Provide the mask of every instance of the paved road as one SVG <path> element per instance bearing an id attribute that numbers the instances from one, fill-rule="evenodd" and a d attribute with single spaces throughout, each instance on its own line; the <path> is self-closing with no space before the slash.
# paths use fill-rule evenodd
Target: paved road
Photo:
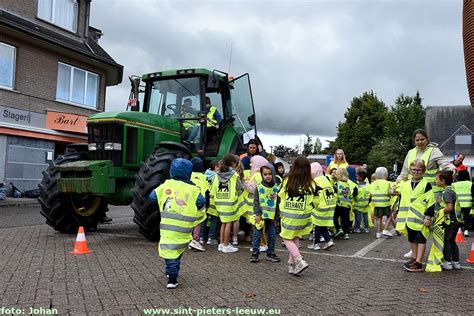
<path id="1" fill-rule="evenodd" d="M 474 267 L 464 264 L 461 270 L 434 274 L 424 273 L 411 274 L 403 270 L 401 256 L 408 248 L 407 242 L 401 237 L 388 240 L 375 240 L 373 234 L 352 235 L 349 241 L 338 241 L 330 251 L 316 253 L 302 249 L 310 267 L 299 277 L 288 275 L 286 263 L 261 262 L 255 265 L 249 262 L 249 244 L 241 243 L 239 253 L 223 254 L 211 247 L 204 253 L 188 251 L 184 254 L 179 288 L 175 290 L 165 290 L 164 262 L 156 254 L 156 243 L 145 240 L 137 231 L 137 227 L 132 221 L 132 211 L 127 207 L 113 208 L 109 216 L 114 219 L 112 224 L 101 225 L 97 231 L 85 234 L 93 253 L 80 256 L 69 255 L 76 236 L 57 233 L 34 214 L 40 207 L 30 207 L 15 211 L 11 208 L 0 208 L 2 225 L 0 236 L 0 308 L 15 308 L 27 314 L 32 307 L 44 312 L 53 307 L 60 315 L 142 315 L 145 308 L 172 308 L 184 315 L 191 309 L 219 308 L 213 312 L 227 313 L 229 308 L 253 308 L 255 313 L 260 308 L 277 308 L 284 315 L 344 314 L 400 314 L 415 313 L 474 314 Z M 461 244 L 461 258 L 465 260 L 470 243 Z M 278 244 L 278 254 L 285 258 L 288 252 Z M 9 223 L 12 217 L 16 217 L 14 223 Z M 304 248 L 309 241 L 303 241 Z"/>

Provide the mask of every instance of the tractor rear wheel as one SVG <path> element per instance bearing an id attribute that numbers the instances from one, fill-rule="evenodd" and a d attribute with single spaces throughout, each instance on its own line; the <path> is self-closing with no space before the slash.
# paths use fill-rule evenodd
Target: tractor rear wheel
<path id="1" fill-rule="evenodd" d="M 95 229 L 107 210 L 107 203 L 104 198 L 87 194 L 63 193 L 59 192 L 57 182 L 60 176 L 60 172 L 55 167 L 61 164 L 88 159 L 88 154 L 85 152 L 71 151 L 57 158 L 43 173 L 43 179 L 39 186 L 40 192 L 40 196 L 38 199 L 42 208 L 41 213 L 46 219 L 46 223 L 58 231 L 68 233 L 77 233 L 78 226 L 84 226 L 85 230 Z"/>
<path id="2" fill-rule="evenodd" d="M 141 233 L 150 240 L 155 241 L 159 241 L 160 235 L 160 229 L 159 229 L 161 217 L 157 202 L 150 200 L 149 195 L 154 189 L 160 185 L 167 179 L 169 179 L 169 171 L 172 160 L 176 158 L 184 158 L 188 159 L 191 157 L 185 153 L 178 151 L 169 151 L 162 153 L 157 150 L 148 156 L 145 162 L 142 163 L 138 172 L 135 177 L 135 183 L 132 190 L 133 196 L 133 200 L 131 206 L 135 213 L 133 221 L 138 225 Z"/>

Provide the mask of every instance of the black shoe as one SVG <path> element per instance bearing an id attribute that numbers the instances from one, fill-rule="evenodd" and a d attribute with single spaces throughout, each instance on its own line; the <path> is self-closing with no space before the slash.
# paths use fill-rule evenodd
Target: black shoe
<path id="1" fill-rule="evenodd" d="M 334 236 L 334 238 L 337 238 L 343 235 L 344 235 L 344 234 L 343 230 L 339 229 L 341 230 L 338 230 Z"/>
<path id="2" fill-rule="evenodd" d="M 102 224 L 103 224 L 109 223 L 113 220 L 105 215 L 104 216 L 99 222 Z"/>
<path id="3" fill-rule="evenodd" d="M 266 260 L 269 261 L 276 262 L 280 262 L 280 258 L 274 253 L 269 253 L 271 254 L 267 254 Z"/>
<path id="4" fill-rule="evenodd" d="M 175 289 L 178 285 L 177 279 L 175 278 L 169 278 L 168 281 L 167 285 L 167 289 Z"/>
<path id="5" fill-rule="evenodd" d="M 412 265 L 416 260 L 413 258 L 410 259 L 406 262 L 404 263 L 404 267 L 408 267 Z"/>
<path id="6" fill-rule="evenodd" d="M 253 253 L 251 257 L 250 262 L 255 263 L 259 262 L 259 257 L 258 259 L 259 254 L 255 253 Z"/>
<path id="7" fill-rule="evenodd" d="M 422 272 L 423 270 L 423 268 L 422 263 L 415 261 L 408 266 L 404 266 L 405 270 L 409 271 L 410 272 Z"/>

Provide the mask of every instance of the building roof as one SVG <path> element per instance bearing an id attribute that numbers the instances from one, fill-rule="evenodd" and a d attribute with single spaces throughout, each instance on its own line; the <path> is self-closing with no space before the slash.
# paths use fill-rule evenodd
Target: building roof
<path id="1" fill-rule="evenodd" d="M 104 64 L 104 68 L 108 68 L 107 75 L 107 85 L 115 85 L 121 83 L 123 74 L 123 66 L 115 62 L 115 60 L 91 37 L 89 37 L 83 41 L 75 40 L 59 33 L 28 20 L 8 12 L 4 10 L 0 10 L 0 25 L 28 35 L 60 47 L 87 57 Z M 98 29 L 91 28 L 95 31 Z M 111 73 L 112 69 L 115 73 Z"/>
<path id="2" fill-rule="evenodd" d="M 472 144 L 474 136 L 474 109 L 470 106 L 435 106 L 426 108 L 426 128 L 430 141 L 437 143 L 441 151 L 446 155 L 456 152 L 470 155 L 474 154 L 474 144 Z M 460 145 L 455 143 L 456 135 L 471 135 L 472 140 L 470 145 Z"/>

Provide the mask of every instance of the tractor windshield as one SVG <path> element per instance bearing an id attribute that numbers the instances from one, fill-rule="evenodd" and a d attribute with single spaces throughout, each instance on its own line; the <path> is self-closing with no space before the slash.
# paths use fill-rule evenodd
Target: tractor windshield
<path id="1" fill-rule="evenodd" d="M 146 91 L 148 103 L 148 112 L 151 113 L 174 118 L 196 118 L 201 106 L 200 93 L 200 77 L 194 77 L 192 78 L 177 78 L 153 81 L 148 83 Z"/>

